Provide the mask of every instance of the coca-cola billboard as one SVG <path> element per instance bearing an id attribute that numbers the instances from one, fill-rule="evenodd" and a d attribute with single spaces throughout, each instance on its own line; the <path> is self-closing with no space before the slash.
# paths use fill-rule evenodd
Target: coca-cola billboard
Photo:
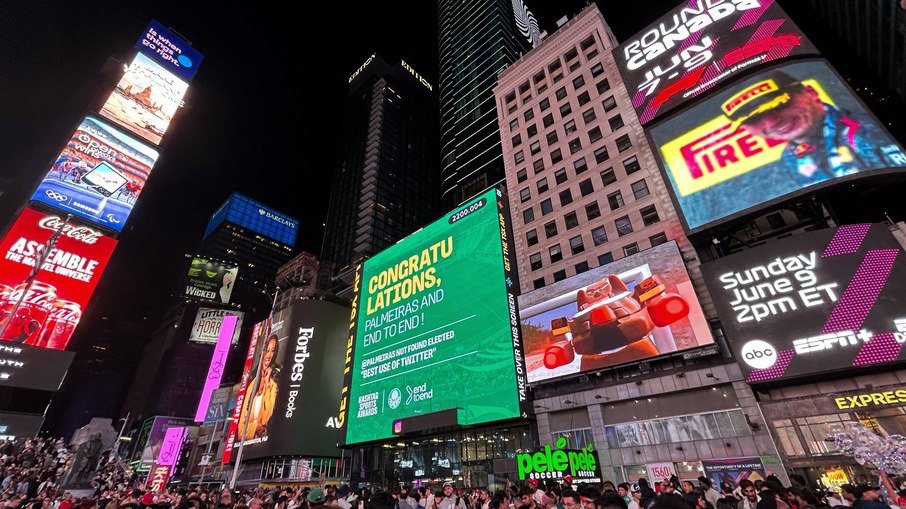
<path id="1" fill-rule="evenodd" d="M 116 245 L 116 241 L 91 228 L 63 220 L 59 215 L 49 214 L 26 208 L 0 244 L 0 324 L 13 312 L 12 318 L 0 338 L 5 341 L 61 350 L 65 349 Z M 43 263 L 30 286 L 28 280 L 38 259 L 51 243 L 51 239 L 57 231 L 59 236 L 44 258 Z"/>

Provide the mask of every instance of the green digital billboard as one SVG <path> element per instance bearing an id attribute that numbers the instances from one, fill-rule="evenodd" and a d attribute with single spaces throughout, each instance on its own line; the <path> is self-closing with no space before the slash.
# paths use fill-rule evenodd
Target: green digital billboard
<path id="1" fill-rule="evenodd" d="M 518 286 L 512 255 L 507 201 L 501 190 L 490 190 L 358 266 L 355 282 L 355 294 L 347 344 L 345 378 L 338 421 L 341 444 L 356 444 L 389 438 L 401 433 L 400 420 L 436 414 L 455 415 L 455 421 L 447 425 L 472 425 L 521 416 L 526 394 L 526 381 L 516 298 Z"/>

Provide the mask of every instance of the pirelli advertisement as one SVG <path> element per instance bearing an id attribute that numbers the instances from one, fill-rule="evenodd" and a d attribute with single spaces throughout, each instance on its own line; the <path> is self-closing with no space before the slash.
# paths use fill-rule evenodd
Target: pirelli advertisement
<path id="1" fill-rule="evenodd" d="M 472 425 L 520 417 L 526 398 L 526 376 L 516 295 L 519 287 L 514 266 L 507 199 L 502 190 L 492 189 L 366 261 L 357 273 L 346 355 L 346 377 L 340 403 L 340 443 L 348 445 L 386 439 L 406 432 L 405 418 L 421 419 L 428 414 L 455 414 L 449 425 Z"/>
<path id="2" fill-rule="evenodd" d="M 823 61 L 816 60 L 778 66 L 745 79 L 650 129 L 649 133 L 663 164 L 669 186 L 690 234 L 709 228 L 717 223 L 767 206 L 800 193 L 886 169 L 902 170 L 906 165 L 906 156 L 902 148 L 853 94 L 846 83 Z"/>
<path id="3" fill-rule="evenodd" d="M 906 289 L 906 257 L 900 244 L 884 224 L 856 224 L 801 234 L 703 264 L 700 269 L 722 320 L 724 331 L 749 384 L 766 383 L 833 371 L 850 370 L 906 360 Z"/>
<path id="4" fill-rule="evenodd" d="M 692 0 L 683 2 L 613 51 L 615 60 L 641 124 L 647 124 L 665 112 L 685 104 L 715 87 L 768 62 L 800 55 L 818 55 L 817 50 L 774 0 Z"/>

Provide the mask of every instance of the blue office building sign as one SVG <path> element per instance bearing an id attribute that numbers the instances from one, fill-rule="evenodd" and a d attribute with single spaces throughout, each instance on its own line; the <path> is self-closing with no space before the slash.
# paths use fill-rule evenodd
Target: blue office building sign
<path id="1" fill-rule="evenodd" d="M 222 222 L 230 222 L 292 247 L 295 246 L 296 238 L 298 232 L 299 220 L 275 210 L 249 198 L 234 192 L 223 205 L 213 215 L 206 229 L 204 236 L 206 239 Z"/>

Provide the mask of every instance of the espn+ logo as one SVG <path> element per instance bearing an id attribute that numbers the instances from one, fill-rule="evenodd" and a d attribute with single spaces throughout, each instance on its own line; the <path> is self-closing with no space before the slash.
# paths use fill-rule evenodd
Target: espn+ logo
<path id="1" fill-rule="evenodd" d="M 741 347 L 740 355 L 742 359 L 746 364 L 755 369 L 766 369 L 771 367 L 777 362 L 777 351 L 772 345 L 762 340 L 750 340 Z"/>

